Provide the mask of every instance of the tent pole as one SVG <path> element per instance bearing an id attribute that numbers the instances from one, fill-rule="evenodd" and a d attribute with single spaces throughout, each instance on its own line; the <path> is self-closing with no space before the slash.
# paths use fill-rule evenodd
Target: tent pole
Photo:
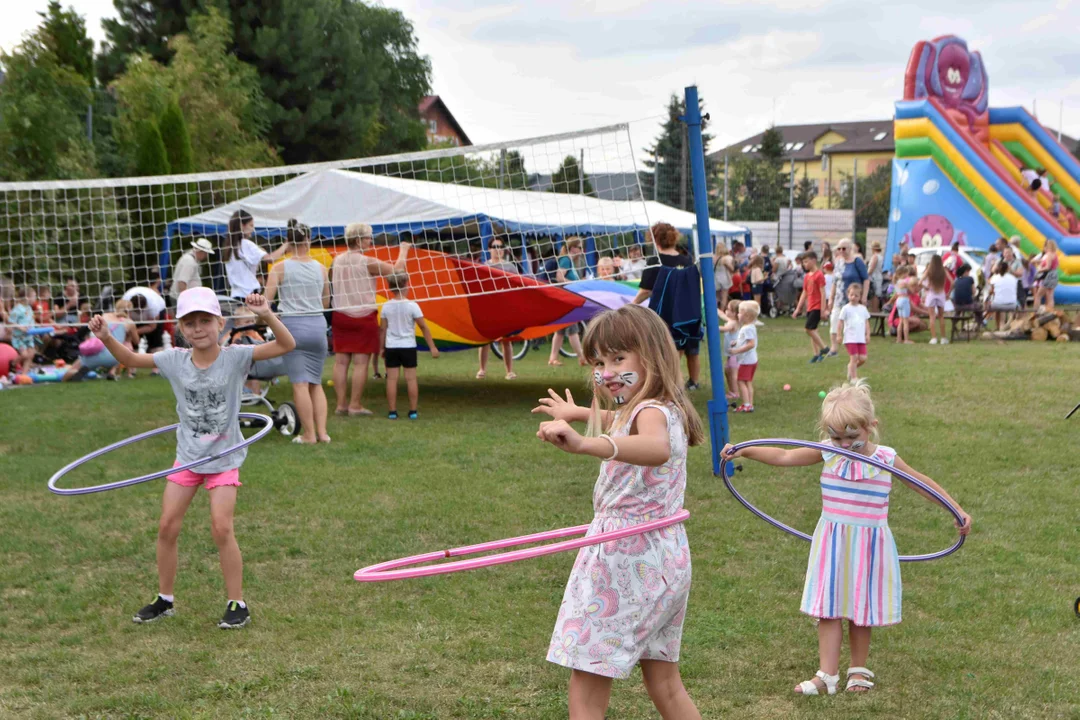
<path id="1" fill-rule="evenodd" d="M 720 473 L 719 453 L 729 438 L 726 398 L 720 340 L 712 250 L 709 246 L 711 231 L 709 214 L 701 127 L 702 119 L 698 102 L 698 90 L 696 86 L 685 87 L 685 114 L 681 119 L 687 131 L 689 159 L 697 225 L 706 332 L 713 397 L 708 403 L 714 475 Z"/>

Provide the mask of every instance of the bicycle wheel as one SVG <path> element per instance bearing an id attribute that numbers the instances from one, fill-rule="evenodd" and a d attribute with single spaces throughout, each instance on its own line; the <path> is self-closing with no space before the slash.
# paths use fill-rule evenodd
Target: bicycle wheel
<path id="1" fill-rule="evenodd" d="M 577 358 L 577 353 L 573 350 L 572 346 L 569 346 L 568 339 L 569 336 L 565 336 L 563 344 L 559 349 L 559 354 L 564 357 L 569 358 Z M 580 336 L 584 334 L 585 328 L 585 323 L 578 323 L 576 327 Z M 567 349 L 568 346 L 571 349 Z"/>
<path id="2" fill-rule="evenodd" d="M 511 342 L 512 359 L 516 360 L 520 360 L 527 356 L 530 346 L 528 341 L 521 340 Z M 502 342 L 496 341 L 490 344 L 492 351 L 498 359 L 503 359 Z"/>

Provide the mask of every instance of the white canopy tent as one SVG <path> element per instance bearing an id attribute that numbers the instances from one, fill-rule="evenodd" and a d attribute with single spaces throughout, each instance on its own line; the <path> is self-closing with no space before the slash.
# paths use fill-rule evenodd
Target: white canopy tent
<path id="1" fill-rule="evenodd" d="M 503 190 L 383 176 L 331 168 L 306 174 L 240 200 L 169 224 L 169 234 L 223 234 L 232 213 L 241 208 L 252 214 L 259 231 L 282 230 L 291 217 L 308 224 L 316 235 L 340 236 L 348 223 L 362 221 L 372 225 L 377 233 L 402 234 L 434 230 L 457 224 L 498 224 L 508 232 L 551 235 L 593 235 L 639 231 L 658 221 L 668 222 L 687 234 L 696 223 L 696 215 L 653 202 L 620 202 L 575 195 L 519 190 Z M 716 237 L 740 236 L 748 232 L 744 227 L 714 219 L 710 223 L 710 234 Z"/>

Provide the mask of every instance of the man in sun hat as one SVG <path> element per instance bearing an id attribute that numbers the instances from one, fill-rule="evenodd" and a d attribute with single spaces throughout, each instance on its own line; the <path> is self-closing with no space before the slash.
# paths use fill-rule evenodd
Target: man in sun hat
<path id="1" fill-rule="evenodd" d="M 187 289 L 202 286 L 200 266 L 210 255 L 214 255 L 215 251 L 212 244 L 205 238 L 200 237 L 193 241 L 188 251 L 184 253 L 177 263 L 173 273 L 173 277 L 169 295 L 174 305 L 182 292 Z"/>

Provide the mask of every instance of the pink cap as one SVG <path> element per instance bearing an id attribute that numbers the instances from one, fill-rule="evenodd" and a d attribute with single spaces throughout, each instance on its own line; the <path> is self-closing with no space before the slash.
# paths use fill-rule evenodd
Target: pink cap
<path id="1" fill-rule="evenodd" d="M 188 314 L 195 312 L 205 312 L 218 317 L 222 317 L 219 301 L 212 289 L 205 287 L 198 287 L 184 290 L 177 299 L 177 319 L 182 318 Z"/>

